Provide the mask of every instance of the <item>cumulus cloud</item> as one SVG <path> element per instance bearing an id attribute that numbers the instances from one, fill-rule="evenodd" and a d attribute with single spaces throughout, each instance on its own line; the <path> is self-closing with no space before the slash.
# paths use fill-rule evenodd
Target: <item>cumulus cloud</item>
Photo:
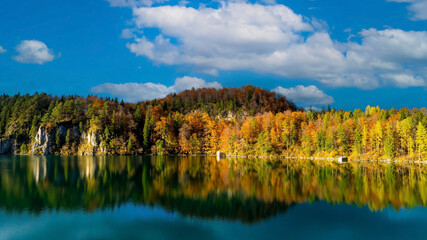
<path id="1" fill-rule="evenodd" d="M 168 87 L 162 84 L 158 83 L 127 83 L 119 84 L 107 83 L 92 87 L 90 91 L 94 93 L 107 93 L 124 99 L 130 102 L 137 102 L 141 101 L 157 99 L 162 98 L 166 96 L 171 93 L 178 93 L 184 90 L 195 88 L 195 89 L 202 88 L 214 88 L 218 89 L 223 87 L 217 82 L 207 82 L 202 79 L 194 77 L 184 76 L 176 79 L 174 85 Z"/>
<path id="2" fill-rule="evenodd" d="M 14 56 L 13 59 L 18 62 L 23 63 L 44 64 L 44 63 L 53 61 L 55 58 L 53 51 L 48 48 L 45 43 L 42 42 L 37 40 L 23 40 L 16 48 L 18 55 Z"/>
<path id="3" fill-rule="evenodd" d="M 274 74 L 293 79 L 312 79 L 331 86 L 342 86 L 372 89 L 387 85 L 401 87 L 426 86 L 427 70 L 425 63 L 427 59 L 427 31 L 405 31 L 397 29 L 378 30 L 374 29 L 366 29 L 357 34 L 362 42 L 339 42 L 331 38 L 329 34 L 320 27 L 318 20 L 310 19 L 295 13 L 286 6 L 279 4 L 255 4 L 244 1 L 226 1 L 217 8 L 203 7 L 196 8 L 179 5 L 165 5 L 154 7 L 134 7 L 133 11 L 135 28 L 141 30 L 148 28 L 158 29 L 160 34 L 150 40 L 147 36 L 135 37 L 127 45 L 130 51 L 138 56 L 143 56 L 159 64 L 192 66 L 198 71 L 217 75 L 219 70 L 247 70 L 262 73 Z"/>
<path id="4" fill-rule="evenodd" d="M 222 88 L 221 84 L 215 81 L 213 82 L 207 82 L 204 80 L 199 78 L 193 77 L 183 76 L 185 77 L 178 78 L 175 80 L 175 84 L 171 87 L 171 92 L 180 92 L 184 90 L 195 88 L 195 89 L 206 88 L 213 88 L 218 89 Z"/>
<path id="5" fill-rule="evenodd" d="M 409 3 L 408 9 L 411 13 L 412 14 L 411 19 L 414 20 L 427 20 L 427 0 L 389 0 L 387 1 L 394 2 L 405 3 Z"/>
<path id="6" fill-rule="evenodd" d="M 306 87 L 302 85 L 297 85 L 299 86 L 288 88 L 278 87 L 272 90 L 280 95 L 285 96 L 289 99 L 295 102 L 300 103 L 304 103 L 310 105 L 326 105 L 334 103 L 334 98 L 328 95 L 314 85 L 310 85 Z"/>
<path id="7" fill-rule="evenodd" d="M 0 54 L 2 54 L 6 52 L 6 48 L 5 50 L 1 45 L 0 48 Z"/>

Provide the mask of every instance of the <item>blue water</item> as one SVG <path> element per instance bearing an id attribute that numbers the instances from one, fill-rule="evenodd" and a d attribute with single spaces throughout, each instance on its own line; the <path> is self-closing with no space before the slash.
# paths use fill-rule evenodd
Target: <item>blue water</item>
<path id="1" fill-rule="evenodd" d="M 0 160 L 0 239 L 80 239 L 85 240 L 110 239 L 309 239 L 427 239 L 426 176 L 424 169 L 405 166 L 332 166 L 328 164 L 307 162 L 303 163 L 294 163 L 284 166 L 280 164 L 238 163 L 217 162 L 208 158 L 181 158 L 125 157 L 121 158 L 9 157 L 2 156 Z M 365 178 L 360 178 L 360 172 L 366 174 Z"/>
<path id="2" fill-rule="evenodd" d="M 425 227 L 427 226 L 427 208 L 417 208 L 396 212 L 392 209 L 388 209 L 381 212 L 372 212 L 368 209 L 345 205 L 335 206 L 322 202 L 311 204 L 298 204 L 285 213 L 252 225 L 223 220 L 201 220 L 196 218 L 184 217 L 177 213 L 171 213 L 161 209 L 127 204 L 117 209 L 87 213 L 81 211 L 65 212 L 45 212 L 37 216 L 24 213 L 11 215 L 4 212 L 0 212 L 0 239 L 138 239 L 278 239 L 409 239 L 426 239 Z"/>

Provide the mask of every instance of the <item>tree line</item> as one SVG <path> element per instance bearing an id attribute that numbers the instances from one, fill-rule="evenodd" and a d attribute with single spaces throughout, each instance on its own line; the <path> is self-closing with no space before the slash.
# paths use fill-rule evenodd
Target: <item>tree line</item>
<path id="1" fill-rule="evenodd" d="M 266 90 L 249 85 L 240 88 L 206 89 L 192 89 L 160 99 L 133 104 L 109 98 L 70 96 L 55 97 L 44 93 L 31 95 L 0 96 L 0 134 L 3 139 L 16 139 L 17 153 L 31 153 L 35 140 L 40 128 L 46 129 L 52 136 L 53 154 L 76 154 L 87 148 L 88 143 L 84 138 L 93 133 L 96 144 L 93 154 L 155 154 L 159 155 L 172 154 L 212 154 L 219 150 L 231 155 L 252 156 L 269 156 L 332 157 L 342 155 L 350 156 L 354 158 L 379 159 L 425 159 L 427 155 L 427 109 L 384 109 L 368 106 L 363 110 L 346 111 L 327 108 L 321 111 L 310 110 L 305 111 L 286 99 Z"/>

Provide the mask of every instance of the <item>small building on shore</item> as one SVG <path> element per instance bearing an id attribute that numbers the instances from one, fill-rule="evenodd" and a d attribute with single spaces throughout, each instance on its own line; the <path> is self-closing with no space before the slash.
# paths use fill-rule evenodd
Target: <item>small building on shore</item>
<path id="1" fill-rule="evenodd" d="M 217 151 L 216 157 L 217 155 L 217 161 L 220 161 L 221 159 L 226 157 L 226 154 L 225 153 L 221 151 Z"/>
<path id="2" fill-rule="evenodd" d="M 339 158 L 338 156 L 338 162 L 341 163 L 347 163 L 348 162 L 348 158 L 344 156 L 340 156 Z"/>

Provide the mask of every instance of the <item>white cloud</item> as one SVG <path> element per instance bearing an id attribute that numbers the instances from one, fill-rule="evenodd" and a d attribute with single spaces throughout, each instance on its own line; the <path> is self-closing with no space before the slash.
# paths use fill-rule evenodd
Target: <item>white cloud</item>
<path id="1" fill-rule="evenodd" d="M 18 62 L 23 63 L 44 64 L 44 63 L 53 61 L 55 58 L 53 51 L 48 48 L 45 43 L 42 42 L 37 40 L 23 40 L 18 46 L 17 44 L 16 50 L 18 53 L 18 55 L 14 56 L 13 59 Z"/>
<path id="2" fill-rule="evenodd" d="M 227 70 L 244 69 L 252 66 L 261 57 L 266 57 L 286 48 L 291 44 L 302 39 L 298 32 L 312 30 L 311 25 L 304 21 L 301 15 L 297 15 L 284 5 L 274 5 L 266 6 L 257 4 L 237 3 L 224 3 L 220 9 L 202 7 L 198 9 L 181 6 L 163 6 L 152 8 L 140 8 L 134 9 L 134 22 L 138 28 L 158 28 L 162 32 L 152 42 L 145 38 L 136 38 L 134 43 L 127 44 L 130 50 L 140 56 L 145 56 L 159 63 L 168 64 L 190 64 L 195 65 L 200 69 L 223 69 Z M 176 39 L 179 44 L 172 44 L 170 39 Z"/>
<path id="3" fill-rule="evenodd" d="M 188 5 L 190 2 L 185 0 L 180 0 L 179 3 L 179 5 L 184 6 Z"/>
<path id="4" fill-rule="evenodd" d="M 414 20 L 427 20 L 427 0 L 389 0 L 387 1 L 394 2 L 405 3 L 409 3 L 408 9 L 411 13 L 412 14 L 411 19 Z"/>
<path id="5" fill-rule="evenodd" d="M 392 83 L 392 85 L 394 85 L 402 88 L 409 87 L 424 86 L 425 79 L 423 77 L 419 76 L 415 76 L 411 74 L 401 73 L 397 73 L 395 74 L 385 74 L 381 75 L 381 78 L 385 79 Z"/>
<path id="6" fill-rule="evenodd" d="M 277 87 L 271 91 L 278 93 L 276 94 L 282 95 L 291 100 L 298 103 L 304 103 L 310 105 L 325 105 L 334 103 L 334 98 L 328 95 L 321 90 L 316 87 L 317 86 L 311 85 L 306 87 L 302 85 L 297 85 L 299 86 L 289 88 Z"/>
<path id="7" fill-rule="evenodd" d="M 139 29 L 131 28 L 126 28 L 122 30 L 120 37 L 124 39 L 127 39 L 138 38 L 138 36 L 143 34 L 143 31 Z"/>
<path id="8" fill-rule="evenodd" d="M 160 34 L 151 40 L 147 36 L 133 37 L 134 41 L 126 44 L 130 51 L 138 56 L 143 56 L 159 64 L 192 66 L 198 71 L 217 75 L 219 70 L 245 70 L 276 75 L 296 79 L 313 79 L 328 85 L 354 87 L 365 89 L 372 89 L 387 85 L 401 87 L 426 86 L 427 70 L 424 65 L 427 60 L 427 31 L 405 31 L 397 29 L 378 30 L 374 29 L 363 30 L 358 34 L 362 42 L 337 42 L 323 29 L 328 25 L 315 19 L 311 20 L 295 13 L 286 6 L 279 4 L 268 5 L 254 4 L 243 1 L 222 2 L 219 8 L 210 8 L 205 6 L 197 8 L 165 5 L 156 7 L 133 8 L 134 22 L 136 29 L 154 28 L 159 30 Z"/>
<path id="9" fill-rule="evenodd" d="M 313 106 L 307 106 L 309 107 L 304 107 L 305 111 L 312 111 L 310 110 L 314 111 L 317 111 L 318 112 L 322 111 L 322 108 Z"/>
<path id="10" fill-rule="evenodd" d="M 124 39 L 130 39 L 134 37 L 134 34 L 132 30 L 127 28 L 125 29 L 123 29 L 121 33 L 121 36 L 120 37 Z"/>
<path id="11" fill-rule="evenodd" d="M 189 89 L 196 88 L 194 89 L 203 88 L 214 88 L 218 89 L 223 87 L 217 82 L 207 82 L 204 80 L 199 78 L 184 76 L 176 79 L 174 85 L 168 87 L 162 84 L 158 83 L 127 83 L 119 84 L 107 83 L 92 87 L 90 91 L 94 93 L 106 93 L 122 98 L 126 99 L 127 101 L 134 102 L 157 99 L 162 98 L 166 96 L 171 93 L 178 93 L 184 90 Z"/>
<path id="12" fill-rule="evenodd" d="M 175 84 L 171 87 L 171 92 L 180 92 L 184 90 L 189 89 L 196 88 L 194 89 L 205 88 L 213 88 L 218 89 L 222 88 L 221 84 L 215 81 L 213 82 L 207 82 L 204 80 L 199 78 L 193 77 L 183 76 L 185 77 L 178 78 L 175 80 Z"/>
<path id="13" fill-rule="evenodd" d="M 374 29 L 370 29 L 361 31 L 362 40 L 362 44 L 352 43 L 347 43 L 346 60 L 346 69 L 340 80 L 347 81 L 354 76 L 353 79 L 360 82 L 354 85 L 364 88 L 363 85 L 367 88 L 374 88 L 383 85 L 388 85 L 400 87 L 422 86 L 426 86 L 425 78 L 426 74 L 424 63 L 427 61 L 427 32 L 405 31 L 397 29 L 378 30 Z M 402 74 L 408 77 L 402 78 Z M 399 79 L 402 81 L 395 81 Z"/>
<path id="14" fill-rule="evenodd" d="M 148 83 L 127 83 L 119 84 L 107 83 L 92 87 L 90 91 L 94 93 L 107 93 L 118 97 L 123 98 L 131 102 L 136 102 L 144 100 L 150 100 L 164 97 L 171 92 L 166 85 L 152 83 Z"/>
<path id="15" fill-rule="evenodd" d="M 1 45 L 0 48 L 0 54 L 2 54 L 6 52 L 6 48 L 5 50 Z"/>

